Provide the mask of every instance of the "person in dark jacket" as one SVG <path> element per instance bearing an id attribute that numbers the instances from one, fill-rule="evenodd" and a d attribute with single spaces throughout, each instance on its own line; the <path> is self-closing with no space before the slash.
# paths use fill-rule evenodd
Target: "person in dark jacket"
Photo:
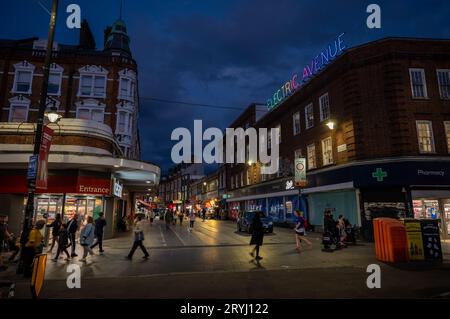
<path id="1" fill-rule="evenodd" d="M 47 227 L 52 228 L 52 243 L 50 248 L 47 253 L 51 253 L 53 249 L 55 244 L 58 240 L 59 233 L 61 228 L 62 221 L 61 214 L 57 213 L 59 214 L 56 214 L 55 219 L 51 224 L 47 225 Z"/>
<path id="2" fill-rule="evenodd" d="M 70 256 L 68 251 L 67 250 L 69 239 L 69 235 L 67 229 L 67 224 L 61 224 L 60 229 L 58 240 L 58 246 L 57 253 L 55 257 L 55 258 L 51 260 L 55 262 L 58 260 L 60 253 L 63 252 L 66 254 L 66 260 L 70 260 Z"/>
<path id="3" fill-rule="evenodd" d="M 253 218 L 251 226 L 252 237 L 251 238 L 250 245 L 256 245 L 250 253 L 250 255 L 256 259 L 256 260 L 260 260 L 263 258 L 259 256 L 260 245 L 261 247 L 263 244 L 264 231 L 263 224 L 261 220 L 260 212 L 256 212 L 254 217 Z M 255 255 L 255 251 L 256 253 L 256 258 Z"/>
<path id="4" fill-rule="evenodd" d="M 334 220 L 330 210 L 326 210 L 324 213 L 324 225 L 323 223 L 324 231 L 324 235 L 325 235 L 331 239 L 331 238 L 335 238 L 336 230 L 336 223 Z M 330 249 L 331 240 L 328 242 L 323 241 L 324 247 L 326 250 Z"/>
<path id="5" fill-rule="evenodd" d="M 79 256 L 75 253 L 76 243 L 76 233 L 78 229 L 78 215 L 74 214 L 68 223 L 67 228 L 68 235 L 70 243 L 67 247 L 71 247 L 71 257 L 75 257 Z"/>
<path id="6" fill-rule="evenodd" d="M 100 214 L 99 212 L 99 217 L 95 222 L 95 229 L 94 234 L 96 238 L 96 242 L 90 247 L 91 249 L 98 245 L 99 245 L 99 252 L 102 253 L 104 252 L 102 244 L 103 242 L 103 234 L 104 228 L 107 224 L 103 212 L 101 212 Z"/>

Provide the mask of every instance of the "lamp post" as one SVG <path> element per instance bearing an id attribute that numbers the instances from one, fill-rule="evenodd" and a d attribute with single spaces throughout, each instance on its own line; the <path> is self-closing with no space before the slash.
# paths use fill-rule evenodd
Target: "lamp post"
<path id="1" fill-rule="evenodd" d="M 37 126 L 35 134 L 35 139 L 33 155 L 38 157 L 41 144 L 45 112 L 47 104 L 47 96 L 48 84 L 54 37 L 58 4 L 58 0 L 52 0 L 52 7 L 49 28 L 46 53 L 43 70 L 44 71 L 43 80 L 40 97 L 40 102 L 37 120 Z M 31 227 L 31 223 L 34 210 L 34 205 L 36 182 L 36 175 L 34 177 L 28 180 L 28 194 L 23 223 L 23 230 L 21 240 L 20 239 L 23 248 L 28 239 L 28 234 Z M 23 255 L 22 252 L 17 272 L 20 273 L 23 271 Z M 55 116 L 48 117 L 50 121 L 55 120 L 56 122 Z"/>

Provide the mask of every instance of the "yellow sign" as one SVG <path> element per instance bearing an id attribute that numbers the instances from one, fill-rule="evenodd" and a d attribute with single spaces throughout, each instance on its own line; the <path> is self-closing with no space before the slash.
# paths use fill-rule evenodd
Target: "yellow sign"
<path id="1" fill-rule="evenodd" d="M 412 220 L 404 220 L 405 228 L 407 237 L 408 249 L 409 256 L 410 260 L 425 260 L 423 246 L 421 226 L 420 221 Z"/>
<path id="2" fill-rule="evenodd" d="M 33 271 L 31 283 L 31 290 L 33 297 L 33 298 L 37 298 L 39 296 L 42 289 L 45 277 L 45 271 L 46 267 L 47 255 L 45 254 L 40 254 L 35 256 L 34 261 L 33 267 Z"/>

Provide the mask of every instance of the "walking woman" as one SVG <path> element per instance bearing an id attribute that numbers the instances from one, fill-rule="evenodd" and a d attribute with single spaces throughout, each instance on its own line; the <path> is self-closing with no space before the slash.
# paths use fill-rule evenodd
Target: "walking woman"
<path id="1" fill-rule="evenodd" d="M 190 213 L 189 214 L 189 220 L 190 222 L 188 230 L 191 231 L 193 230 L 194 226 L 194 224 L 196 216 L 194 209 L 191 209 Z"/>
<path id="2" fill-rule="evenodd" d="M 148 259 L 149 255 L 144 245 L 143 246 L 144 235 L 143 228 L 142 215 L 138 215 L 136 221 L 135 220 L 134 235 L 134 242 L 131 250 L 126 258 L 130 260 L 132 259 L 134 253 L 137 248 L 139 246 L 144 254 L 144 259 Z M 165 213 L 168 214 L 169 212 Z"/>
<path id="3" fill-rule="evenodd" d="M 52 243 L 50 248 L 47 253 L 51 253 L 54 247 L 56 242 L 58 242 L 58 238 L 59 236 L 62 223 L 61 214 L 57 213 L 55 217 L 55 220 L 49 225 L 46 227 L 52 228 Z"/>
<path id="4" fill-rule="evenodd" d="M 261 247 L 263 244 L 264 231 L 263 224 L 261 220 L 261 215 L 260 217 L 261 212 L 256 212 L 254 217 L 253 218 L 251 226 L 251 231 L 252 235 L 250 243 L 250 245 L 256 245 L 250 253 L 250 255 L 256 259 L 256 260 L 260 260 L 263 258 L 259 256 L 260 245 Z M 256 253 L 256 258 L 255 255 L 255 251 Z"/>
<path id="5" fill-rule="evenodd" d="M 67 231 L 67 224 L 62 224 L 60 227 L 60 231 L 58 239 L 58 244 L 57 253 L 55 257 L 52 261 L 57 262 L 58 258 L 63 251 L 66 255 L 66 261 L 70 261 L 70 255 L 68 251 L 67 252 L 68 241 L 68 237 L 69 235 Z"/>
<path id="6" fill-rule="evenodd" d="M 297 222 L 295 228 L 296 249 L 298 253 L 300 253 L 302 249 L 301 248 L 301 243 L 304 241 L 308 244 L 309 248 L 312 248 L 312 244 L 309 240 L 305 238 L 305 234 L 306 230 L 305 228 L 306 220 L 303 215 L 302 211 L 297 210 L 296 209 L 295 214 L 297 218 Z"/>
<path id="7" fill-rule="evenodd" d="M 93 244 L 94 238 L 95 233 L 94 235 L 95 230 L 94 221 L 92 216 L 88 216 L 87 219 L 87 223 L 83 228 L 80 233 L 80 243 L 83 248 L 83 256 L 81 260 L 80 258 L 80 261 L 85 262 L 88 254 L 93 255 L 94 254 L 90 246 Z"/>

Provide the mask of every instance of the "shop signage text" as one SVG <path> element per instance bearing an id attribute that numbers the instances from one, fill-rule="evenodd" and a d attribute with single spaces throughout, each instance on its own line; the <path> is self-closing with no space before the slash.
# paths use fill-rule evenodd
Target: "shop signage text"
<path id="1" fill-rule="evenodd" d="M 78 189 L 79 193 L 94 194 L 100 194 L 109 195 L 110 193 L 110 189 L 105 187 L 98 187 L 88 186 L 81 184 L 80 184 Z"/>
<path id="2" fill-rule="evenodd" d="M 311 62 L 303 68 L 302 74 L 296 73 L 275 92 L 267 101 L 267 109 L 270 111 L 279 105 L 279 104 L 305 84 L 315 75 L 344 51 L 346 47 L 343 38 L 344 33 L 342 33 L 321 52 L 313 58 Z"/>
<path id="3" fill-rule="evenodd" d="M 444 177 L 445 176 L 445 172 L 443 171 L 428 171 L 420 170 L 420 168 L 417 172 L 417 175 L 432 176 L 440 176 Z"/>

